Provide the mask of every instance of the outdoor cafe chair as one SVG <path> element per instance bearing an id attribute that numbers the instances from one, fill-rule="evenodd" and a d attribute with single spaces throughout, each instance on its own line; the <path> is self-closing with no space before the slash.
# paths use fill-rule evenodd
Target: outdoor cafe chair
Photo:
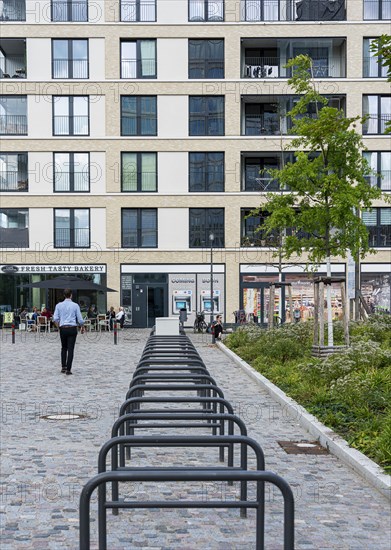
<path id="1" fill-rule="evenodd" d="M 50 332 L 50 325 L 47 317 L 45 316 L 38 316 L 37 319 L 37 328 L 40 333 L 42 328 L 44 329 L 44 332 Z"/>

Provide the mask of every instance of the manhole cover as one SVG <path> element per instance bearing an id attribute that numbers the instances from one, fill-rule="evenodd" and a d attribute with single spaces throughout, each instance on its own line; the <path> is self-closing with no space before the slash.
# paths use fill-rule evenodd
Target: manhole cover
<path id="1" fill-rule="evenodd" d="M 41 416 L 42 419 L 53 420 L 57 421 L 58 420 L 79 420 L 87 418 L 87 415 L 83 414 L 73 413 L 65 413 L 63 414 L 57 414 L 47 415 Z"/>
<path id="2" fill-rule="evenodd" d="M 329 454 L 328 450 L 321 446 L 317 442 L 301 441 L 297 442 L 291 441 L 278 441 L 278 443 L 287 454 L 296 454 L 319 455 L 325 455 Z"/>

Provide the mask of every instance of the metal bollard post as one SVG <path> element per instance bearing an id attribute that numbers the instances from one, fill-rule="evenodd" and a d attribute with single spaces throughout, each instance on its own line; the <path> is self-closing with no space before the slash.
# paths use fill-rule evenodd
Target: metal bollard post
<path id="1" fill-rule="evenodd" d="M 15 325 L 13 321 L 12 326 L 12 344 L 15 344 Z"/>
<path id="2" fill-rule="evenodd" d="M 117 345 L 117 324 L 116 320 L 113 324 L 114 334 L 114 345 Z"/>

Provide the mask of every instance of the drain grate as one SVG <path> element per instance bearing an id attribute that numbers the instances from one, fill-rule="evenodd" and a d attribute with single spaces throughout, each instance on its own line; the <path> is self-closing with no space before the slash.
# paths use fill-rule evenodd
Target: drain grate
<path id="1" fill-rule="evenodd" d="M 328 455 L 329 451 L 320 445 L 316 442 L 304 441 L 278 441 L 278 443 L 284 451 L 288 454 L 295 454 L 318 455 Z"/>
<path id="2" fill-rule="evenodd" d="M 61 414 L 54 414 L 44 415 L 40 417 L 43 419 L 48 420 L 52 420 L 56 421 L 61 420 L 81 420 L 89 417 L 86 416 L 88 415 L 76 413 L 63 413 Z"/>

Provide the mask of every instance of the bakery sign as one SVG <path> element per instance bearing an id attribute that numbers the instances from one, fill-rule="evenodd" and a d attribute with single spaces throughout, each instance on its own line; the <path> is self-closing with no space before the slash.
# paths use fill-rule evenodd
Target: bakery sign
<path id="1" fill-rule="evenodd" d="M 41 273 L 45 274 L 56 273 L 68 273 L 66 274 L 75 273 L 106 273 L 106 264 L 67 264 L 47 265 L 43 264 L 21 265 L 6 265 L 8 264 L 0 266 L 1 272 L 5 274 L 18 274 Z"/>

